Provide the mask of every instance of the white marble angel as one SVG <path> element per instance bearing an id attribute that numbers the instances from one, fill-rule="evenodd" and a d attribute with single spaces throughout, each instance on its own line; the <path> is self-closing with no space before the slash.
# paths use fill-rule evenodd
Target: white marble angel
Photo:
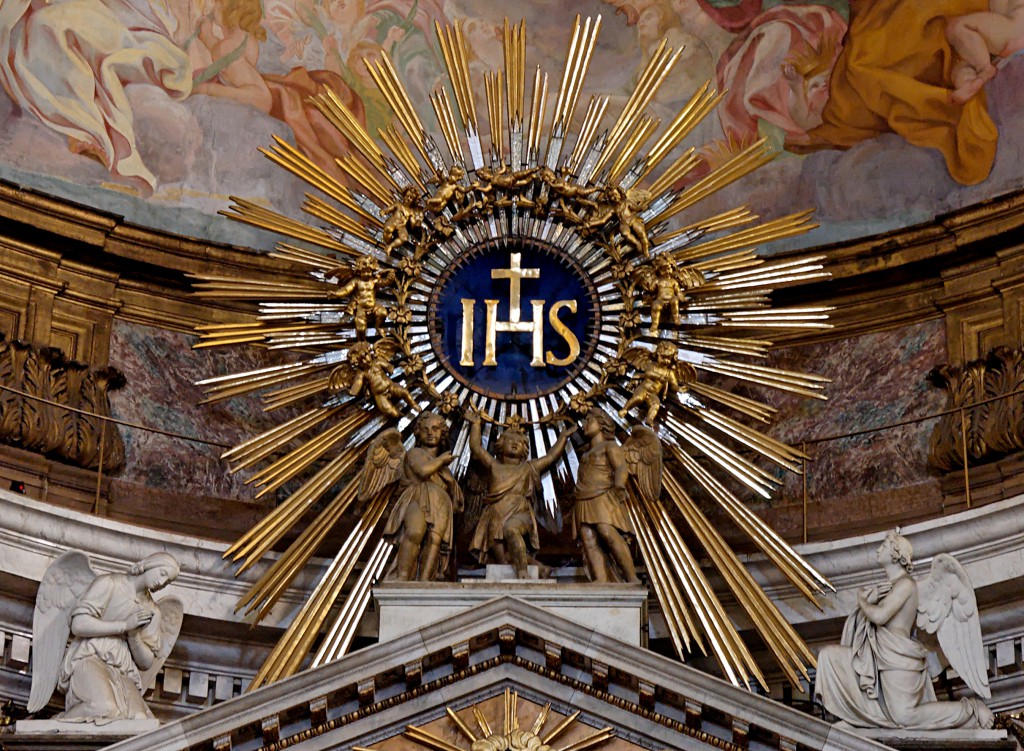
<path id="1" fill-rule="evenodd" d="M 65 711 L 53 719 L 71 722 L 91 722 L 101 725 L 118 720 L 154 719 L 142 696 L 150 688 L 179 634 L 184 606 L 177 597 L 166 597 L 156 602 L 150 594 L 163 588 L 179 575 L 178 563 L 169 553 L 157 552 L 131 566 L 126 573 L 95 574 L 85 553 L 73 550 L 63 553 L 49 566 L 38 588 L 33 624 L 32 682 L 28 712 L 37 712 L 47 705 L 56 687 L 65 693 Z"/>
<path id="2" fill-rule="evenodd" d="M 927 663 L 929 650 L 911 634 L 914 628 L 935 635 L 946 658 L 972 691 L 986 699 L 990 698 L 986 660 L 974 590 L 963 567 L 948 553 L 935 556 L 929 576 L 918 584 L 912 577 L 912 545 L 895 530 L 889 532 L 877 552 L 877 558 L 887 574 L 887 583 L 862 589 L 858 596 L 858 609 L 846 621 L 841 645 L 824 648 L 819 655 L 815 694 L 827 710 L 853 727 L 922 730 L 993 727 L 993 713 L 980 699 L 971 697 L 955 701 L 936 701 Z"/>

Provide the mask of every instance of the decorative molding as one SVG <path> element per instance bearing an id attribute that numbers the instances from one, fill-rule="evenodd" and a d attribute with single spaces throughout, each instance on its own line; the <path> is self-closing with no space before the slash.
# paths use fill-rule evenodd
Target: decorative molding
<path id="1" fill-rule="evenodd" d="M 932 384 L 947 391 L 946 410 L 958 410 L 942 416 L 934 428 L 930 441 L 929 464 L 943 472 L 963 469 L 965 458 L 968 465 L 984 464 L 1024 448 L 1024 394 L 1017 392 L 1024 388 L 1024 350 L 999 346 L 990 350 L 985 358 L 968 361 L 961 366 L 946 364 L 932 370 L 928 377 Z M 979 405 L 968 409 L 959 409 L 973 404 Z"/>
<path id="2" fill-rule="evenodd" d="M 947 317 L 951 346 L 983 333 L 1001 331 L 1000 339 L 978 349 L 984 353 L 992 344 L 1018 342 L 1021 327 L 1019 307 L 1024 300 L 1018 277 L 1024 253 L 1012 233 L 1024 225 L 1024 194 L 1021 190 L 918 225 L 853 241 L 778 254 L 780 260 L 827 253 L 831 281 L 778 292 L 778 301 L 825 302 L 838 306 L 832 317 L 835 330 L 777 339 L 778 344 L 829 340 L 897 327 L 930 318 Z M 184 273 L 226 274 L 254 263 L 270 277 L 288 273 L 283 264 L 247 249 L 151 230 L 125 223 L 122 218 L 0 181 L 0 218 L 16 224 L 0 225 L 0 251 L 47 256 L 58 263 L 65 254 L 48 248 L 63 248 L 67 239 L 84 246 L 84 259 L 92 252 L 96 267 L 121 266 L 114 301 L 123 319 L 187 332 L 200 323 L 224 320 L 227 304 L 190 300 Z M 962 355 L 960 347 L 951 347 L 960 362 L 975 357 L 968 346 Z M 31 276 L 36 283 L 53 285 L 56 275 Z M 976 322 L 979 303 L 997 299 Z M 15 235 L 31 235 L 33 243 L 15 241 Z M 150 270 L 135 275 L 131 268 Z"/>
<path id="3" fill-rule="evenodd" d="M 110 474 L 122 471 L 125 463 L 125 447 L 118 426 L 102 419 L 111 415 L 109 393 L 125 386 L 124 374 L 112 367 L 90 368 L 84 363 L 68 360 L 64 352 L 52 347 L 39 349 L 21 340 L 8 341 L 0 332 L 0 415 L 0 442 L 28 450 L 88 469 L 102 469 Z"/>
<path id="4" fill-rule="evenodd" d="M 517 600 L 503 597 L 395 640 L 353 653 L 338 661 L 273 684 L 111 747 L 111 751 L 181 751 L 208 747 L 214 739 L 231 736 L 233 748 L 250 747 L 251 730 L 270 717 L 289 717 L 288 730 L 261 747 L 268 751 L 289 748 L 323 749 L 371 744 L 401 732 L 410 722 L 442 716 L 441 703 L 460 709 L 512 686 L 535 702 L 552 701 L 552 708 L 567 715 L 569 707 L 579 708 L 589 723 L 602 722 L 627 731 L 634 742 L 651 747 L 707 747 L 736 751 L 739 747 L 727 738 L 734 718 L 750 722 L 751 730 L 810 748 L 881 751 L 880 745 L 664 657 L 618 641 Z M 398 667 L 417 660 L 432 665 L 430 679 L 414 689 L 406 688 Z M 558 672 L 545 666 L 546 647 L 557 644 L 569 658 Z M 472 652 L 468 668 L 454 669 L 451 644 L 468 643 Z M 328 722 L 313 726 L 310 698 L 326 697 Z M 360 706 L 358 687 L 372 679 L 378 688 L 373 702 Z M 684 705 L 692 701 L 704 707 L 699 728 L 688 722 Z M 608 691 L 594 686 L 593 664 L 607 667 Z M 499 631 L 513 634 L 509 654 L 495 654 Z M 656 686 L 654 710 L 641 707 L 641 690 L 647 695 Z M 642 690 L 637 675 L 645 678 Z"/>

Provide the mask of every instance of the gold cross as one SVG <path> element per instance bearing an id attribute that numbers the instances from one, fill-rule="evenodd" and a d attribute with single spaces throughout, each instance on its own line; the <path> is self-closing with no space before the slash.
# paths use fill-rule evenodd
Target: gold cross
<path id="1" fill-rule="evenodd" d="M 519 323 L 521 314 L 520 307 L 520 285 L 522 279 L 539 279 L 540 268 L 525 269 L 521 268 L 521 253 L 511 253 L 510 269 L 494 269 L 491 273 L 492 280 L 506 278 L 510 280 L 510 298 L 509 323 Z"/>

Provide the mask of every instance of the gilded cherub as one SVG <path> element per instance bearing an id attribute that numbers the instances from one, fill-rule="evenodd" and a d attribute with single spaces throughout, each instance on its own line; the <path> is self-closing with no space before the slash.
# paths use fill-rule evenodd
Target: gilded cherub
<path id="1" fill-rule="evenodd" d="M 614 220 L 618 222 L 618 230 L 624 242 L 630 244 L 643 256 L 649 257 L 650 243 L 641 213 L 648 205 L 651 197 L 649 192 L 639 189 L 624 189 L 615 185 L 607 185 L 602 190 L 598 199 L 598 209 L 583 222 L 584 229 L 591 230 L 601 227 L 609 221 Z"/>
<path id="2" fill-rule="evenodd" d="M 382 339 L 374 344 L 358 342 L 350 347 L 344 360 L 331 372 L 329 379 L 329 389 L 333 394 L 345 389 L 352 397 L 358 397 L 365 389 L 373 399 L 378 409 L 390 417 L 397 418 L 402 415 L 392 400 L 404 400 L 414 412 L 420 409 L 408 389 L 390 379 L 392 368 L 390 362 L 398 350 L 398 344 L 392 339 Z"/>
<path id="3" fill-rule="evenodd" d="M 373 256 L 364 255 L 357 260 L 354 266 L 336 268 L 325 273 L 329 277 L 337 277 L 342 286 L 332 292 L 332 297 L 349 298 L 350 302 L 347 312 L 353 316 L 357 338 L 364 339 L 371 319 L 378 328 L 385 319 L 388 311 L 377 301 L 377 290 L 382 287 L 393 285 L 395 281 L 395 272 L 390 269 L 381 274 L 377 260 Z"/>
<path id="4" fill-rule="evenodd" d="M 441 215 L 453 200 L 457 202 L 463 201 L 473 188 L 461 184 L 466 175 L 465 169 L 458 165 L 454 165 L 446 176 L 438 180 L 437 189 L 427 199 L 425 205 L 426 209 L 438 215 L 435 225 L 436 230 L 443 233 L 450 233 L 450 225 L 447 219 Z M 452 218 L 457 220 L 467 216 L 477 205 L 473 203 L 456 209 Z"/>
<path id="5" fill-rule="evenodd" d="M 642 422 L 649 425 L 653 423 L 660 409 L 662 400 L 668 398 L 669 394 L 684 391 L 686 384 L 696 380 L 696 372 L 690 364 L 677 359 L 678 348 L 673 342 L 661 341 L 653 351 L 639 347 L 633 347 L 624 352 L 624 359 L 639 372 L 637 379 L 639 383 L 619 413 L 619 417 L 625 417 L 631 408 L 644 403 L 648 410 Z"/>
<path id="6" fill-rule="evenodd" d="M 383 251 L 388 254 L 393 250 L 410 241 L 410 230 L 420 228 L 424 219 L 424 213 L 420 205 L 420 195 L 417 188 L 411 185 L 403 188 L 398 199 L 388 207 L 382 209 L 381 214 L 386 217 L 382 230 Z"/>
<path id="7" fill-rule="evenodd" d="M 598 204 L 592 199 L 601 189 L 596 187 L 588 187 L 571 182 L 568 177 L 558 173 L 546 166 L 539 168 L 537 175 L 548 188 L 548 192 L 543 190 L 536 200 L 536 210 L 540 212 L 547 207 L 552 200 L 551 193 L 558 197 L 558 213 L 565 218 L 579 225 L 583 222 L 582 218 L 574 212 L 573 207 L 584 207 L 591 210 L 598 210 Z"/>
<path id="8" fill-rule="evenodd" d="M 651 296 L 650 308 L 651 316 L 650 333 L 655 336 L 659 335 L 662 310 L 667 307 L 673 323 L 679 325 L 681 320 L 680 315 L 680 305 L 685 299 L 686 290 L 703 284 L 705 280 L 700 270 L 677 266 L 668 255 L 662 254 L 656 256 L 650 266 L 641 266 L 638 272 L 640 287 Z"/>
<path id="9" fill-rule="evenodd" d="M 483 167 L 477 169 L 476 174 L 477 178 L 474 182 L 472 187 L 483 196 L 481 207 L 488 205 L 500 208 L 511 206 L 513 202 L 512 198 L 507 195 L 500 199 L 495 196 L 496 191 L 514 192 L 529 185 L 533 180 L 536 173 L 535 169 L 512 170 L 503 162 L 498 169 Z M 517 200 L 518 205 L 525 208 L 532 208 L 536 205 L 533 200 L 520 196 Z"/>

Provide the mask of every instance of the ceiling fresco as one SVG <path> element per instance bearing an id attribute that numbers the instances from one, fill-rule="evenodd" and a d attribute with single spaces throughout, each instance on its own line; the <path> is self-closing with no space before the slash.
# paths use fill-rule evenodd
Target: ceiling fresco
<path id="1" fill-rule="evenodd" d="M 692 136 L 709 168 L 762 136 L 778 150 L 776 161 L 717 195 L 722 208 L 744 203 L 767 218 L 812 206 L 823 228 L 789 244 L 818 245 L 907 226 L 1022 187 L 1024 68 L 1015 48 L 1024 38 L 1024 13 L 1008 2 L 1002 16 L 977 0 L 790 3 L 777 0 L 583 0 L 555 3 L 532 0 L 505 5 L 488 0 L 39 0 L 1 0 L 0 19 L 0 178 L 123 215 L 129 222 L 207 239 L 269 248 L 274 239 L 216 216 L 232 195 L 271 203 L 280 210 L 298 215 L 305 187 L 257 152 L 277 135 L 295 144 L 329 172 L 347 144 L 305 99 L 330 86 L 373 132 L 391 123 L 391 113 L 360 61 L 388 53 L 425 120 L 444 69 L 433 27 L 460 19 L 474 58 L 469 62 L 475 81 L 502 64 L 501 25 L 505 14 L 528 21 L 528 69 L 540 65 L 558 86 L 573 16 L 603 16 L 603 24 L 584 92 L 612 91 L 624 98 L 662 40 L 684 52 L 651 109 L 666 122 L 705 80 L 728 94 Z"/>

